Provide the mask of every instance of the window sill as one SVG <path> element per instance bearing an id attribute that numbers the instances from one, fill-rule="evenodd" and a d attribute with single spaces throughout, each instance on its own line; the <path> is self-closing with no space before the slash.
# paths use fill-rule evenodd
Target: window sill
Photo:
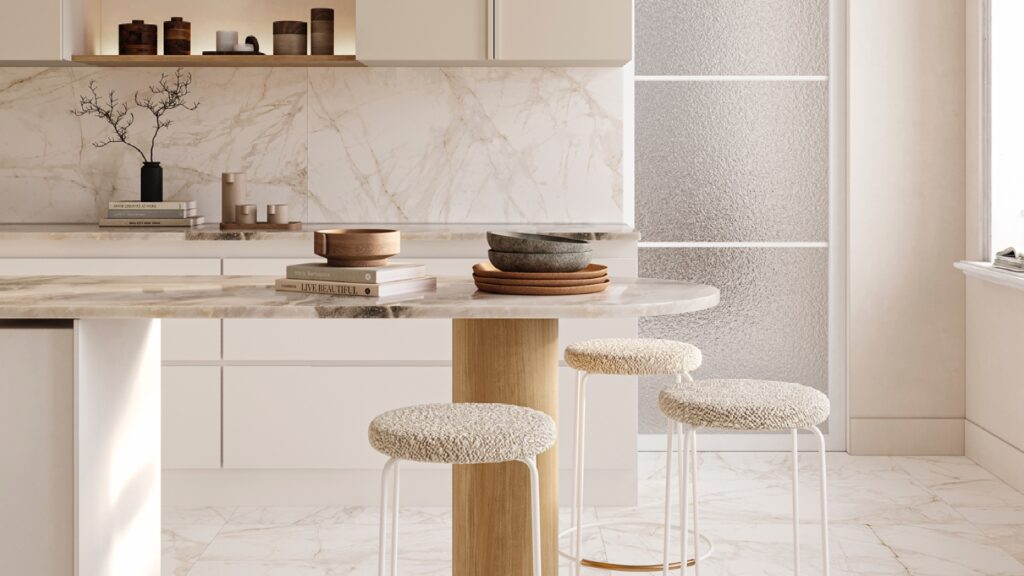
<path id="1" fill-rule="evenodd" d="M 996 284 L 1013 288 L 1024 291 L 1024 273 L 1017 273 L 995 268 L 991 263 L 970 261 L 961 261 L 954 264 L 955 267 L 963 272 L 966 276 L 975 278 Z"/>

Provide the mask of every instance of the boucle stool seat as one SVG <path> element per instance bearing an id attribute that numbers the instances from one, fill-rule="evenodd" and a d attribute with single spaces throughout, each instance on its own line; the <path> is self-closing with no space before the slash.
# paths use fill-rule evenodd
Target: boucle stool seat
<path id="1" fill-rule="evenodd" d="M 557 436 L 557 427 L 550 416 L 534 409 L 506 404 L 488 403 L 456 403 L 452 404 L 427 404 L 395 409 L 377 416 L 369 425 L 369 441 L 376 450 L 390 457 L 382 472 L 381 497 L 380 543 L 378 563 L 378 576 L 388 575 L 385 545 L 387 541 L 388 508 L 391 516 L 390 557 L 390 576 L 398 576 L 398 541 L 400 462 L 404 460 L 465 465 L 512 462 L 520 462 L 528 468 L 530 484 L 532 576 L 541 576 L 542 567 L 540 501 L 540 482 L 536 457 L 554 446 Z M 388 498 L 389 476 L 391 494 Z"/>
<path id="2" fill-rule="evenodd" d="M 369 429 L 369 441 L 376 450 L 386 455 L 403 460 L 455 464 L 475 464 L 514 461 L 533 457 L 546 451 L 554 445 L 557 435 L 557 428 L 551 417 L 539 411 L 524 407 L 502 404 L 459 403 L 455 404 L 427 404 L 396 409 L 377 416 L 371 423 Z"/>
<path id="3" fill-rule="evenodd" d="M 794 383 L 745 379 L 708 379 L 664 389 L 659 395 L 659 406 L 663 414 L 672 420 L 700 428 L 714 428 L 753 431 L 776 431 L 807 428 L 818 425 L 827 419 L 830 411 L 829 397 L 816 389 Z"/>
<path id="4" fill-rule="evenodd" d="M 572 344 L 565 349 L 565 360 L 568 365 L 582 372 L 616 375 L 660 375 L 690 372 L 699 368 L 702 362 L 702 355 L 698 348 L 688 343 L 659 339 L 627 338 L 607 338 L 590 340 Z"/>

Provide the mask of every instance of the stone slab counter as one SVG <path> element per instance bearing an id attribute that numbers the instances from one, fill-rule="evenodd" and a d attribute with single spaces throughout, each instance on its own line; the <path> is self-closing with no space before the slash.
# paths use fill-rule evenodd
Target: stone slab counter
<path id="1" fill-rule="evenodd" d="M 277 292 L 273 286 L 274 276 L 19 276 L 0 278 L 0 318 L 31 319 L 117 318 L 463 318 L 522 319 L 549 318 L 606 318 L 680 314 L 709 308 L 718 304 L 719 292 L 715 287 L 674 281 L 630 278 L 613 278 L 607 291 L 595 294 L 568 296 L 513 296 L 478 292 L 471 279 L 463 277 L 439 277 L 437 291 L 385 300 L 362 297 Z"/>

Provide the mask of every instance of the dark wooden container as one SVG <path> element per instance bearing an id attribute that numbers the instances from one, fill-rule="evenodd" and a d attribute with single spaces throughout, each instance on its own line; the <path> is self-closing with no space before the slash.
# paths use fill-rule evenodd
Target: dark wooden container
<path id="1" fill-rule="evenodd" d="M 164 21 L 164 55 L 191 55 L 191 24 L 180 17 L 173 17 L 168 21 Z"/>
<path id="2" fill-rule="evenodd" d="M 328 8 L 315 8 L 311 10 L 310 36 L 311 54 L 316 55 L 334 55 L 334 9 Z"/>
<path id="3" fill-rule="evenodd" d="M 156 24 L 145 24 L 143 20 L 134 20 L 130 23 L 119 25 L 119 55 L 157 55 L 157 39 L 158 33 Z"/>
<path id="4" fill-rule="evenodd" d="M 299 21 L 276 21 L 273 23 L 274 45 L 274 55 L 307 55 L 307 23 Z"/>

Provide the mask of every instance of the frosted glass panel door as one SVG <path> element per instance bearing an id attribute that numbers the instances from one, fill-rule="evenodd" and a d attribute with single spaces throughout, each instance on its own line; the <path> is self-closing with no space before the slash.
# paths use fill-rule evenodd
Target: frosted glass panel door
<path id="1" fill-rule="evenodd" d="M 835 395 L 834 406 L 841 409 L 837 383 L 830 376 L 837 343 L 833 341 L 836 300 L 832 291 L 834 206 L 838 206 L 833 185 L 834 131 L 834 14 L 843 12 L 828 0 L 733 2 L 722 0 L 636 0 L 635 152 L 636 222 L 643 239 L 640 245 L 640 276 L 711 283 L 721 288 L 721 306 L 697 314 L 641 319 L 640 336 L 688 340 L 703 349 L 705 364 L 695 376 L 775 379 L 802 383 Z M 641 381 L 640 427 L 642 448 L 660 449 L 665 422 L 657 407 L 657 393 L 671 379 L 647 378 Z M 708 449 L 779 449 L 773 440 L 721 436 L 704 441 Z M 843 433 L 836 411 L 829 425 L 837 445 Z"/>

